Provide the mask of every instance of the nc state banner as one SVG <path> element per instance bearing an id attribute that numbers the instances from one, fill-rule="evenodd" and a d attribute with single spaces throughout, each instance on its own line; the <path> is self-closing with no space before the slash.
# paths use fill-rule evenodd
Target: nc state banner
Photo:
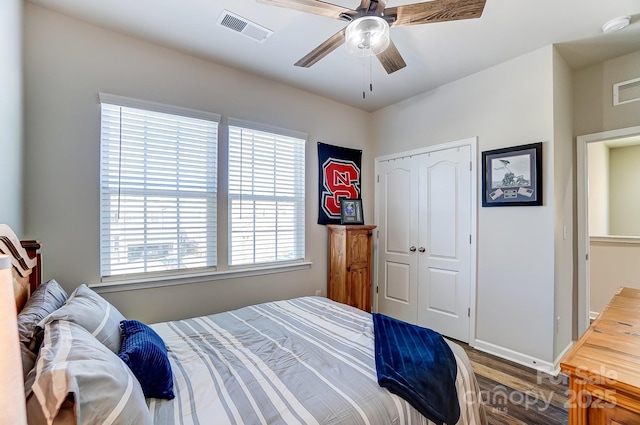
<path id="1" fill-rule="evenodd" d="M 330 145 L 318 142 L 319 180 L 319 205 L 318 224 L 340 224 L 340 202 L 341 198 L 355 199 L 360 198 L 361 188 L 361 165 L 362 151 Z"/>

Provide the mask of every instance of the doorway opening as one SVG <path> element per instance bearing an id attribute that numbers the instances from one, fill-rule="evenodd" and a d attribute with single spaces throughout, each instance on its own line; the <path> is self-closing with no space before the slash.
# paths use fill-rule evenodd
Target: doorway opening
<path id="1" fill-rule="evenodd" d="M 592 307 L 591 276 L 592 256 L 591 247 L 592 241 L 604 243 L 610 242 L 619 243 L 625 240 L 625 235 L 615 235 L 620 231 L 614 230 L 614 235 L 609 234 L 611 228 L 619 228 L 620 224 L 610 225 L 609 209 L 600 211 L 591 203 L 592 207 L 590 212 L 590 195 L 603 196 L 602 192 L 594 188 L 598 193 L 590 193 L 589 181 L 590 175 L 590 152 L 592 157 L 598 153 L 593 148 L 605 141 L 609 145 L 605 148 L 619 148 L 633 143 L 640 144 L 640 126 L 585 135 L 577 137 L 577 213 L 578 237 L 578 336 L 582 335 L 589 326 L 593 308 L 597 310 L 598 300 L 596 307 Z M 601 172 L 591 162 L 591 173 Z M 606 297 L 600 293 L 607 291 L 603 289 L 596 294 L 600 297 Z M 605 202 L 609 203 L 609 193 Z M 594 219 L 590 222 L 590 213 Z M 627 238 L 627 242 L 635 238 Z M 607 233 L 605 234 L 591 234 L 593 233 Z"/>

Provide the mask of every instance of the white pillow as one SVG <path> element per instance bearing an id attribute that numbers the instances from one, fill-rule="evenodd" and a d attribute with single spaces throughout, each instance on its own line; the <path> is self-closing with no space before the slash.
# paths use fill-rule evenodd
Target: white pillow
<path id="1" fill-rule="evenodd" d="M 44 325 L 56 320 L 66 320 L 77 324 L 83 327 L 114 353 L 118 353 L 121 347 L 120 322 L 126 318 L 113 306 L 98 294 L 86 285 L 82 284 L 76 288 L 63 305 L 40 321 L 39 327 L 44 328 Z"/>
<path id="2" fill-rule="evenodd" d="M 65 412 L 60 409 L 71 394 L 78 425 L 91 424 L 146 425 L 152 422 L 140 384 L 126 365 L 82 327 L 72 322 L 61 320 L 45 324 L 44 339 L 37 361 L 35 371 L 36 376 L 32 388 L 32 392 L 27 401 L 28 424 L 50 423 L 59 420 L 58 416 Z"/>

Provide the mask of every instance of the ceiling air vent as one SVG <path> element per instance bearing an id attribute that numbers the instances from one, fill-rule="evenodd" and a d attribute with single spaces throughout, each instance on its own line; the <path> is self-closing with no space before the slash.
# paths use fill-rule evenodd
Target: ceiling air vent
<path id="1" fill-rule="evenodd" d="M 613 102 L 614 106 L 627 103 L 636 101 L 640 101 L 640 78 L 637 78 L 630 80 L 619 83 L 613 85 Z"/>
<path id="2" fill-rule="evenodd" d="M 259 25 L 231 12 L 224 10 L 218 19 L 218 24 L 232 30 L 261 43 L 273 34 L 273 31 Z"/>

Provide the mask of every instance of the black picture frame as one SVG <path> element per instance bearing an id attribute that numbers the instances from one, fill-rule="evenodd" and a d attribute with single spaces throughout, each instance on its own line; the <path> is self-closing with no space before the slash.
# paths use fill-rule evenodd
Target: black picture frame
<path id="1" fill-rule="evenodd" d="M 542 146 L 542 142 L 487 151 L 482 152 L 482 207 L 509 206 L 538 206 L 543 205 Z"/>
<path id="2" fill-rule="evenodd" d="M 362 199 L 351 199 L 343 198 L 340 202 L 340 218 L 341 224 L 345 225 L 358 224 L 364 224 L 364 221 L 362 207 Z"/>

